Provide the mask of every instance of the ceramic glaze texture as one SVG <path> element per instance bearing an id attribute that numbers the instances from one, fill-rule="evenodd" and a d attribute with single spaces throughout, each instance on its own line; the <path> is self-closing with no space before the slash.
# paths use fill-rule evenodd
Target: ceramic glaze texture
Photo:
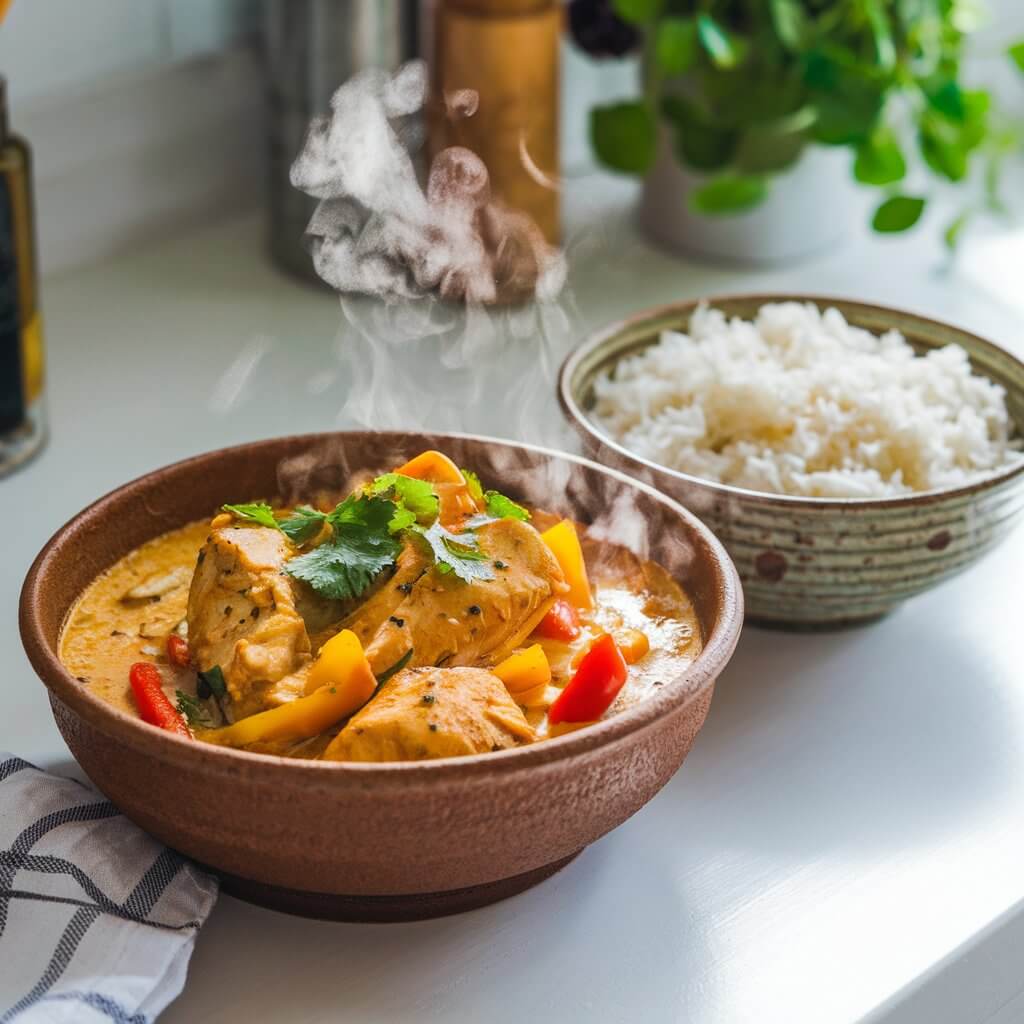
<path id="1" fill-rule="evenodd" d="M 747 615 L 752 621 L 795 628 L 831 627 L 867 621 L 890 612 L 898 603 L 958 573 L 998 543 L 1019 520 L 1024 506 L 1024 465 L 1018 465 L 963 487 L 888 499 L 809 499 L 763 494 L 694 478 L 635 456 L 609 437 L 589 418 L 595 378 L 622 358 L 652 344 L 664 329 L 686 330 L 697 301 L 654 309 L 598 332 L 567 358 L 560 373 L 559 395 L 564 411 L 583 437 L 585 454 L 652 484 L 698 515 L 722 540 L 737 566 L 743 584 Z M 1020 433 L 1024 433 L 1024 364 L 1003 349 L 958 328 L 906 312 L 849 301 L 810 296 L 758 295 L 713 298 L 706 301 L 729 315 L 750 319 L 767 302 L 800 301 L 838 309 L 851 324 L 878 333 L 898 329 L 918 351 L 956 342 L 967 351 L 974 370 L 1006 388 L 1008 409 Z"/>
<path id="2" fill-rule="evenodd" d="M 229 889 L 282 910 L 346 919 L 395 920 L 454 912 L 507 896 L 537 882 L 642 807 L 680 766 L 707 712 L 716 678 L 732 653 L 742 620 L 742 595 L 733 565 L 710 531 L 674 502 L 628 478 L 583 460 L 504 442 L 455 436 L 356 433 L 279 439 L 212 453 L 157 471 L 106 496 L 62 528 L 37 559 L 24 585 L 21 608 L 22 635 L 32 664 L 47 685 L 57 725 L 87 774 L 126 814 L 158 838 L 221 873 Z M 606 721 L 559 738 L 504 752 L 426 762 L 377 764 L 289 760 L 197 743 L 158 730 L 114 708 L 75 682 L 56 657 L 60 630 L 71 605 L 96 574 L 148 539 L 208 514 L 225 501 L 267 497 L 300 498 L 321 487 L 339 488 L 357 472 L 384 470 L 431 446 L 443 450 L 516 498 L 594 523 L 606 509 L 626 507 L 641 518 L 649 557 L 662 563 L 690 593 L 705 636 L 705 649 L 681 677 L 666 680 L 656 693 Z"/>

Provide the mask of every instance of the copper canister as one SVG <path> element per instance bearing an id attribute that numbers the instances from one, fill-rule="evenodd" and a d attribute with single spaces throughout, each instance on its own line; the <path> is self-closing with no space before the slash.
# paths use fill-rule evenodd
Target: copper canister
<path id="1" fill-rule="evenodd" d="M 432 155 L 449 146 L 464 146 L 481 158 L 490 174 L 491 196 L 531 217 L 549 242 L 556 245 L 560 235 L 558 190 L 558 117 L 560 5 L 554 0 L 437 0 L 432 29 L 432 97 L 430 107 L 430 146 Z M 479 96 L 477 109 L 471 114 L 460 100 L 466 90 L 474 90 Z"/>

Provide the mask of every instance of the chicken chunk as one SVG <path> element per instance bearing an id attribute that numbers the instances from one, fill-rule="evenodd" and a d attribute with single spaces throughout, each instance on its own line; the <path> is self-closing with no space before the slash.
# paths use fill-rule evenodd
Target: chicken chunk
<path id="1" fill-rule="evenodd" d="M 238 523 L 213 527 L 199 555 L 188 599 L 188 639 L 198 668 L 204 671 L 220 665 L 237 717 L 253 713 L 267 705 L 267 691 L 276 683 L 305 667 L 310 661 L 310 642 L 305 622 L 297 607 L 297 583 L 282 572 L 283 562 L 294 553 L 288 539 L 278 531 L 261 526 Z"/>
<path id="2" fill-rule="evenodd" d="M 429 668 L 404 670 L 385 683 L 376 697 L 353 717 L 326 749 L 323 759 L 371 762 L 432 759 L 507 749 L 535 739 L 535 733 L 499 678 L 484 669 L 462 667 L 441 669 Z"/>
<path id="3" fill-rule="evenodd" d="M 352 630 L 365 648 L 411 592 L 414 585 L 427 570 L 429 565 L 428 556 L 419 546 L 406 540 L 398 557 L 394 574 L 383 579 L 350 617 L 341 623 L 341 628 L 348 628 Z"/>
<path id="4" fill-rule="evenodd" d="M 451 573 L 441 574 L 435 567 L 404 579 L 398 587 L 388 583 L 389 597 L 399 596 L 401 600 L 389 607 L 386 619 L 376 608 L 370 616 L 365 605 L 355 613 L 349 626 L 363 640 L 372 669 L 379 674 L 397 663 L 411 649 L 410 666 L 457 666 L 496 662 L 522 642 L 549 608 L 552 600 L 568 590 L 558 562 L 536 531 L 528 523 L 504 518 L 481 527 L 477 534 L 480 548 L 492 561 L 493 579 L 467 583 Z"/>

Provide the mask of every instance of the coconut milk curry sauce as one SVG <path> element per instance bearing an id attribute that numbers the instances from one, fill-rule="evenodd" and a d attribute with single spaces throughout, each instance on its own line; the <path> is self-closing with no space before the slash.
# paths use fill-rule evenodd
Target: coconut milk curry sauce
<path id="1" fill-rule="evenodd" d="M 664 569 L 613 544 L 591 540 L 570 521 L 522 508 L 437 452 L 426 452 L 396 470 L 365 482 L 345 499 L 283 509 L 260 502 L 226 506 L 215 517 L 160 536 L 127 555 L 88 587 L 69 616 L 61 641 L 61 657 L 69 671 L 104 700 L 159 727 L 199 741 L 288 756 L 361 761 L 417 760 L 503 750 L 543 740 L 617 712 L 679 675 L 701 651 L 702 636 L 690 599 Z"/>

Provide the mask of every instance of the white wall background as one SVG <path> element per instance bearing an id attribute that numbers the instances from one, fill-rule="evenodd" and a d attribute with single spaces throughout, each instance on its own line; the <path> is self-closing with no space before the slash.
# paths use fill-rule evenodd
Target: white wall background
<path id="1" fill-rule="evenodd" d="M 147 70 L 219 51 L 257 24 L 260 0 L 15 0 L 0 30 L 0 70 L 8 79 L 14 104 L 68 93 L 118 73 Z"/>

